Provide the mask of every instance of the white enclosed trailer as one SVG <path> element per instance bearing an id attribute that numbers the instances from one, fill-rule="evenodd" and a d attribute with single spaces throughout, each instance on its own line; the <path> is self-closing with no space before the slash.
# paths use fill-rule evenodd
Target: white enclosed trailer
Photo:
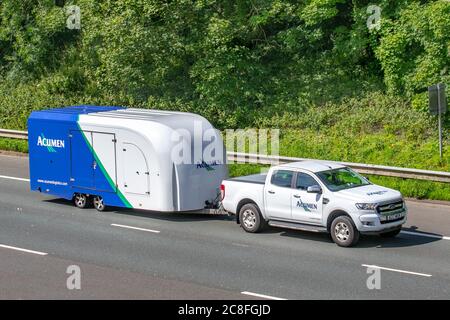
<path id="1" fill-rule="evenodd" d="M 222 139 L 219 132 L 204 118 L 196 114 L 179 112 L 115 107 L 78 106 L 33 112 L 28 121 L 29 131 L 31 189 L 75 200 L 76 205 L 83 207 L 92 199 L 97 209 L 102 210 L 106 205 L 169 212 L 199 210 L 212 207 L 219 198 L 221 181 L 227 177 L 226 156 Z"/>

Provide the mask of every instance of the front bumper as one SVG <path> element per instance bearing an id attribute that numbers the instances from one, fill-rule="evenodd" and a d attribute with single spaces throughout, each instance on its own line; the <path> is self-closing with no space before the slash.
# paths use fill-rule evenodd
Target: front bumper
<path id="1" fill-rule="evenodd" d="M 376 213 L 363 214 L 359 216 L 356 222 L 356 226 L 359 231 L 363 234 L 378 234 L 387 232 L 399 229 L 407 220 L 407 211 L 406 209 L 401 212 L 402 216 L 396 219 L 391 222 L 386 220 L 382 221 L 382 216 Z"/>

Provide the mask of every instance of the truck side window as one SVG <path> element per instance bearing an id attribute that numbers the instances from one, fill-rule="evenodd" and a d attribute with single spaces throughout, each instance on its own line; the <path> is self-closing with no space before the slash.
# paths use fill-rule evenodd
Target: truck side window
<path id="1" fill-rule="evenodd" d="M 277 170 L 272 174 L 271 181 L 272 184 L 281 187 L 291 187 L 292 180 L 293 176 L 293 172 L 292 171 L 282 170 Z"/>
<path id="2" fill-rule="evenodd" d="M 308 187 L 315 185 L 319 185 L 318 184 L 314 178 L 307 174 L 299 172 L 297 175 L 296 188 L 297 189 L 306 191 Z"/>

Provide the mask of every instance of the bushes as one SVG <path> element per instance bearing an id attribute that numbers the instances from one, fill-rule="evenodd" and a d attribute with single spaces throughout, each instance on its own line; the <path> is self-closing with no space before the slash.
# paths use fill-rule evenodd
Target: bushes
<path id="1" fill-rule="evenodd" d="M 4 138 L 0 138 L 0 150 L 5 150 L 26 153 L 28 152 L 28 145 L 27 141 L 23 140 L 13 139 Z"/>

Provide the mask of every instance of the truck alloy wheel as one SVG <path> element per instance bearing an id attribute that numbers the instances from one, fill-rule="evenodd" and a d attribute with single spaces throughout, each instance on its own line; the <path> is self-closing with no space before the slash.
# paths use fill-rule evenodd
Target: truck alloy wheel
<path id="1" fill-rule="evenodd" d="M 75 194 L 74 199 L 74 203 L 76 207 L 81 208 L 86 208 L 88 204 L 88 199 L 87 195 L 83 194 Z"/>
<path id="2" fill-rule="evenodd" d="M 331 230 L 330 230 L 333 241 L 339 246 L 345 247 L 349 247 L 354 245 L 358 242 L 359 238 L 359 231 L 358 231 L 350 218 L 346 216 L 339 216 L 334 219 L 331 226 Z"/>
<path id="3" fill-rule="evenodd" d="M 347 241 L 349 239 L 350 235 L 350 230 L 348 226 L 343 222 L 340 222 L 336 224 L 335 229 L 335 235 L 337 239 L 341 242 Z"/>
<path id="4" fill-rule="evenodd" d="M 96 210 L 97 209 L 99 211 L 104 211 L 106 207 L 104 203 L 103 198 L 99 196 L 95 196 L 93 200 L 93 204 Z"/>
<path id="5" fill-rule="evenodd" d="M 246 229 L 253 229 L 256 223 L 256 214 L 252 210 L 248 209 L 244 211 L 242 216 L 243 220 L 242 223 L 243 223 Z"/>
<path id="6" fill-rule="evenodd" d="M 252 203 L 248 203 L 241 208 L 239 212 L 239 219 L 241 226 L 246 232 L 255 233 L 262 231 L 267 225 L 267 223 L 262 216 L 257 206 Z"/>

